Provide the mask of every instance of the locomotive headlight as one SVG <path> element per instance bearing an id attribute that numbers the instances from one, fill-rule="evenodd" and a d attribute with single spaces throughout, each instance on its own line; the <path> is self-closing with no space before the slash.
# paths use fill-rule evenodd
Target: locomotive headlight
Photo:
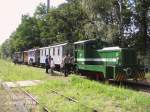
<path id="1" fill-rule="evenodd" d="M 127 75 L 131 75 L 132 73 L 132 72 L 131 68 L 127 68 L 123 70 L 125 71 Z"/>
<path id="2" fill-rule="evenodd" d="M 149 72 L 149 68 L 147 67 L 145 67 L 144 70 L 145 73 L 148 73 Z"/>

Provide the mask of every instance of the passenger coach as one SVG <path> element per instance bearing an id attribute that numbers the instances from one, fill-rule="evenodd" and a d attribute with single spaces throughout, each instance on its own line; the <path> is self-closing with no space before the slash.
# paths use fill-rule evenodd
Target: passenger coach
<path id="1" fill-rule="evenodd" d="M 33 65 L 39 65 L 40 61 L 40 51 L 37 47 L 37 49 L 32 49 L 28 50 L 28 64 Z"/>
<path id="2" fill-rule="evenodd" d="M 23 62 L 24 64 L 28 64 L 28 51 L 23 51 Z"/>
<path id="3" fill-rule="evenodd" d="M 68 51 L 67 43 L 62 43 L 64 44 L 59 44 L 50 46 L 48 47 L 44 47 L 40 48 L 40 63 L 43 67 L 45 64 L 45 60 L 47 55 L 52 57 L 50 58 L 53 58 L 53 61 L 55 65 L 55 69 L 58 69 L 59 70 L 62 63 L 62 61 L 66 53 L 70 51 Z"/>

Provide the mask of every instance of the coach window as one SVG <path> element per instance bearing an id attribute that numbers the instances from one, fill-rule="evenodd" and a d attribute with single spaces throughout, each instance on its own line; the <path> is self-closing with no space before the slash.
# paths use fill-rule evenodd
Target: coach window
<path id="1" fill-rule="evenodd" d="M 46 55 L 46 48 L 45 50 L 45 57 Z"/>
<path id="2" fill-rule="evenodd" d="M 53 48 L 53 57 L 55 54 L 55 48 Z"/>
<path id="3" fill-rule="evenodd" d="M 60 54 L 60 47 L 58 47 L 58 57 Z"/>
<path id="4" fill-rule="evenodd" d="M 43 50 L 41 50 L 41 56 L 43 56 Z"/>
<path id="5" fill-rule="evenodd" d="M 49 57 L 50 55 L 50 48 L 49 50 Z"/>

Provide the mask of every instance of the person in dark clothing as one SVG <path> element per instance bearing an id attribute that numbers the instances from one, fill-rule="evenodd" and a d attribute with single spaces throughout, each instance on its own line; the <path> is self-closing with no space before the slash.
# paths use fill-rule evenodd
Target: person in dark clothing
<path id="1" fill-rule="evenodd" d="M 47 74 L 49 69 L 50 68 L 49 63 L 49 56 L 47 55 L 45 60 L 45 64 L 46 72 Z"/>
<path id="2" fill-rule="evenodd" d="M 66 78 L 70 72 L 70 68 L 71 58 L 69 54 L 68 54 L 64 57 L 63 61 L 64 69 L 64 74 Z"/>
<path id="3" fill-rule="evenodd" d="M 70 73 L 73 73 L 74 71 L 74 57 L 72 55 L 70 58 Z"/>
<path id="4" fill-rule="evenodd" d="M 52 60 L 51 56 L 49 56 L 49 68 L 51 68 L 51 60 Z"/>

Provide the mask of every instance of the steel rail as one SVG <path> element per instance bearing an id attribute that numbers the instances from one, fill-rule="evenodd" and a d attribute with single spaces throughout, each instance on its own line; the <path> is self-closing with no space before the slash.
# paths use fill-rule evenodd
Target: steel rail
<path id="1" fill-rule="evenodd" d="M 18 87 L 13 90 L 11 89 L 13 88 L 5 88 L 6 91 L 7 89 L 7 91 L 10 96 L 14 96 L 16 93 L 14 92 L 18 92 L 16 91 L 24 93 L 26 95 L 30 98 L 32 99 L 30 100 L 32 100 L 37 104 L 42 107 L 43 111 L 46 112 L 50 112 L 50 110 L 49 110 L 43 105 L 38 101 L 29 93 L 23 89 L 19 86 L 16 86 Z"/>
<path id="2" fill-rule="evenodd" d="M 126 89 L 131 89 L 139 91 L 147 92 L 150 93 L 150 83 L 136 81 L 130 80 L 125 81 L 121 83 L 118 82 L 113 80 L 109 80 L 109 84 L 121 86 L 128 88 Z"/>
<path id="3" fill-rule="evenodd" d="M 48 108 L 45 108 L 47 107 L 43 105 L 38 101 L 29 93 L 20 87 L 17 88 L 19 89 L 29 97 L 34 101 L 40 106 L 43 108 L 44 112 L 49 112 Z"/>
<path id="4" fill-rule="evenodd" d="M 78 103 L 85 107 L 90 109 L 94 112 L 99 112 L 99 111 L 92 107 L 86 105 L 82 103 L 77 100 L 70 97 L 64 95 L 60 93 L 55 90 L 51 90 L 50 89 L 51 93 L 55 93 L 56 94 L 69 100 L 70 101 L 74 101 L 72 102 Z"/>

